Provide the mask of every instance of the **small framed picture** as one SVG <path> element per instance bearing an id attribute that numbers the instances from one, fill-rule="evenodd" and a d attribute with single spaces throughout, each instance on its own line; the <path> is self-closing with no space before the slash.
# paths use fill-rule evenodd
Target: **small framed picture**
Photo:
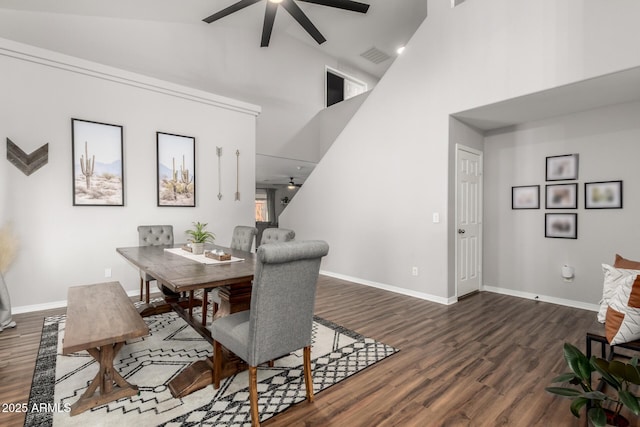
<path id="1" fill-rule="evenodd" d="M 546 185 L 546 203 L 545 207 L 548 209 L 577 209 L 577 195 L 578 183 L 572 183 L 570 184 L 562 184 Z"/>
<path id="2" fill-rule="evenodd" d="M 195 174 L 195 138 L 186 136 L 157 132 L 157 171 L 158 181 L 157 190 L 158 206 L 191 207 L 195 207 L 196 203 L 195 193 L 196 189 Z"/>
<path id="3" fill-rule="evenodd" d="M 539 209 L 540 207 L 539 199 L 540 187 L 539 185 L 532 185 L 530 186 L 516 186 L 512 187 L 512 209 Z"/>
<path id="4" fill-rule="evenodd" d="M 585 183 L 585 209 L 622 209 L 623 204 L 622 181 L 607 181 L 605 182 L 593 182 Z"/>
<path id="5" fill-rule="evenodd" d="M 574 180 L 578 178 L 578 154 L 569 154 L 567 155 L 554 156 L 546 157 L 546 181 Z"/>
<path id="6" fill-rule="evenodd" d="M 73 206 L 124 206 L 123 142 L 123 126 L 76 119 L 72 119 Z"/>
<path id="7" fill-rule="evenodd" d="M 545 237 L 550 238 L 554 238 L 577 239 L 577 213 L 545 213 Z"/>

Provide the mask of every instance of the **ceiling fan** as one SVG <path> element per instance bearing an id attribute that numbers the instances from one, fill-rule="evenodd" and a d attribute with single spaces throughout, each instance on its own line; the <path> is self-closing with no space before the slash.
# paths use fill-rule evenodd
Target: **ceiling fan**
<path id="1" fill-rule="evenodd" d="M 299 7 L 294 0 L 267 0 L 261 43 L 261 47 L 268 47 L 273 27 L 278 6 L 282 5 L 289 14 L 320 44 L 326 41 L 324 37 L 307 16 Z M 350 0 L 296 0 L 340 9 L 362 13 L 366 13 L 370 5 Z M 202 20 L 207 23 L 211 23 L 262 0 L 241 0 Z"/>
<path id="2" fill-rule="evenodd" d="M 303 185 L 301 184 L 295 184 L 294 179 L 293 177 L 290 177 L 290 180 L 288 184 L 288 188 L 292 189 L 295 188 L 299 188 Z"/>

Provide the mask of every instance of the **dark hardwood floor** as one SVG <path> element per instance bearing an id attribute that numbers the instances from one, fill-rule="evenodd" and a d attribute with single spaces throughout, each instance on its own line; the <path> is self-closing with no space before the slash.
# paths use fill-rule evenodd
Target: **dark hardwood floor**
<path id="1" fill-rule="evenodd" d="M 584 350 L 586 330 L 596 317 L 594 312 L 485 292 L 477 293 L 450 306 L 446 306 L 322 276 L 318 288 L 315 314 L 400 349 L 399 353 L 318 394 L 314 403 L 301 403 L 262 424 L 270 427 L 285 426 L 587 426 L 585 414 L 579 420 L 571 415 L 568 400 L 549 395 L 544 390 L 552 378 L 567 370 L 562 355 L 562 345 L 566 340 Z M 65 312 L 61 309 L 13 316 L 19 326 L 0 333 L 0 361 L 9 360 L 8 366 L 0 369 L 0 404 L 27 402 L 44 316 Z M 24 413 L 0 413 L 0 426 L 22 426 Z"/>

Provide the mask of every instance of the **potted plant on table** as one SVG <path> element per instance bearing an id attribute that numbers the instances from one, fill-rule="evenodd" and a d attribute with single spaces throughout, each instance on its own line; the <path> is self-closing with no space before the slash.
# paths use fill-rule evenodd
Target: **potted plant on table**
<path id="1" fill-rule="evenodd" d="M 204 244 L 208 242 L 212 242 L 215 240 L 215 236 L 212 232 L 205 230 L 207 223 L 193 222 L 194 229 L 186 230 L 186 234 L 190 236 L 189 240 L 191 242 L 192 254 L 204 254 Z"/>
<path id="2" fill-rule="evenodd" d="M 638 360 L 635 356 L 628 364 L 617 360 L 610 361 L 593 356 L 589 360 L 579 349 L 568 343 L 564 343 L 564 358 L 572 372 L 563 374 L 553 379 L 552 383 L 569 383 L 578 387 L 578 389 L 566 387 L 546 387 L 545 390 L 553 394 L 572 399 L 570 409 L 573 415 L 579 418 L 581 409 L 588 404 L 587 417 L 594 426 L 599 427 L 607 425 L 622 426 L 628 426 L 630 422 L 619 413 L 624 405 L 635 415 L 640 414 L 640 404 L 637 396 L 630 391 L 631 384 L 640 385 L 640 371 L 638 367 Z M 593 372 L 598 372 L 601 376 L 601 380 L 615 391 L 615 395 L 609 395 L 591 386 L 591 376 Z"/>

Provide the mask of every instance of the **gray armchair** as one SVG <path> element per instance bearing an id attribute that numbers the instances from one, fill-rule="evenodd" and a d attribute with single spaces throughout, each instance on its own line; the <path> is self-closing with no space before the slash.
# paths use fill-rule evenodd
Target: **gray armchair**
<path id="1" fill-rule="evenodd" d="M 329 245 L 323 241 L 292 241 L 284 243 L 275 243 L 261 246 L 257 252 L 257 259 L 252 290 L 250 310 L 232 314 L 215 320 L 209 328 L 213 337 L 214 360 L 213 382 L 216 389 L 220 387 L 222 364 L 222 345 L 249 364 L 249 385 L 252 425 L 259 426 L 257 386 L 257 366 L 303 348 L 304 375 L 307 401 L 313 402 L 313 388 L 311 368 L 311 339 L 316 289 L 320 266 L 321 258 L 328 253 Z"/>
<path id="2" fill-rule="evenodd" d="M 172 225 L 144 225 L 137 228 L 139 236 L 139 246 L 156 246 L 160 245 L 173 246 L 174 242 L 173 229 Z M 145 303 L 149 304 L 149 282 L 156 279 L 140 269 L 140 299 L 142 302 L 143 296 L 143 285 L 145 285 L 146 295 Z"/>
<path id="3" fill-rule="evenodd" d="M 287 242 L 295 239 L 295 231 L 289 229 L 279 228 L 268 228 L 263 231 L 260 244 L 261 245 L 268 243 L 281 242 Z"/>

